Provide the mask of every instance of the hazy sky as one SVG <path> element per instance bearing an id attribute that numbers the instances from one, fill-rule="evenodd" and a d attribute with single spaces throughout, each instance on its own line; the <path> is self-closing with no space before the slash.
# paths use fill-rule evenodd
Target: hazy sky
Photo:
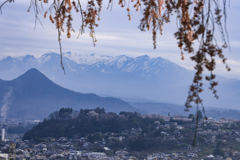
<path id="1" fill-rule="evenodd" d="M 129 21 L 127 15 L 126 8 L 122 9 L 117 4 L 113 5 L 112 11 L 106 9 L 108 0 L 104 1 L 103 11 L 101 14 L 101 21 L 98 22 L 99 26 L 96 30 L 96 35 L 98 41 L 96 47 L 93 47 L 92 40 L 89 36 L 89 30 L 85 30 L 87 31 L 77 39 L 78 32 L 72 35 L 72 39 L 67 39 L 65 34 L 62 37 L 62 42 L 63 52 L 71 51 L 71 52 L 83 54 L 90 54 L 94 53 L 106 55 L 126 55 L 134 57 L 146 54 L 152 57 L 163 57 L 168 59 L 177 64 L 189 69 L 193 69 L 193 64 L 187 56 L 183 62 L 180 57 L 180 52 L 177 46 L 177 42 L 174 38 L 173 33 L 176 32 L 176 26 L 174 22 L 163 27 L 164 31 L 163 36 L 157 35 L 157 49 L 153 50 L 152 39 L 152 34 L 149 32 L 142 32 L 137 28 L 142 15 L 141 12 L 136 12 L 131 8 L 132 21 Z M 43 15 L 39 15 L 44 27 L 44 29 L 38 22 L 35 31 L 34 28 L 34 22 L 35 22 L 33 9 L 30 13 L 27 11 L 29 6 L 30 0 L 16 0 L 15 3 L 7 4 L 2 9 L 3 14 L 0 17 L 0 58 L 8 56 L 15 57 L 30 54 L 38 57 L 45 53 L 51 51 L 59 53 L 59 48 L 57 38 L 57 31 L 48 18 L 44 19 Z M 224 65 L 221 64 L 217 65 L 218 68 L 215 73 L 227 77 L 240 79 L 240 33 L 239 29 L 240 19 L 240 0 L 230 0 L 230 7 L 228 10 L 227 26 L 231 48 L 231 52 L 228 50 L 223 50 L 233 71 L 227 72 Z M 72 18 L 74 19 L 73 26 L 76 31 L 78 31 L 81 21 L 79 13 Z M 0 4 L 5 1 L 6 0 L 0 0 Z M 45 10 L 48 7 L 44 6 Z"/>

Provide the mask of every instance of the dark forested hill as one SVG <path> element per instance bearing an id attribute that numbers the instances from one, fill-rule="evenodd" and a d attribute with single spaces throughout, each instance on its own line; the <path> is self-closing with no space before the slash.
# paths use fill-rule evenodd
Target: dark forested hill
<path id="1" fill-rule="evenodd" d="M 6 109 L 1 115 L 5 117 L 13 118 L 36 119 L 42 119 L 48 115 L 52 112 L 64 107 L 69 107 L 77 110 L 89 108 L 104 107 L 108 111 L 114 112 L 125 111 L 134 111 L 133 107 L 120 99 L 107 97 L 106 99 L 95 94 L 86 94 L 75 92 L 57 85 L 50 80 L 44 75 L 36 69 L 31 69 L 27 71 L 27 72 L 15 79 L 10 81 L 0 81 L 0 98 L 1 106 Z"/>
<path id="2" fill-rule="evenodd" d="M 144 118 L 136 112 L 121 112 L 118 114 L 111 112 L 106 113 L 104 109 L 99 108 L 93 109 L 82 109 L 76 114 L 69 108 L 63 108 L 58 111 L 54 112 L 49 115 L 48 119 L 46 119 L 30 130 L 25 133 L 23 139 L 28 139 L 30 140 L 36 137 L 42 138 L 53 137 L 76 137 L 85 136 L 88 134 L 92 134 L 96 132 L 100 132 L 104 133 L 109 132 L 120 133 L 126 130 L 130 130 L 133 128 L 140 128 L 146 133 L 150 126 L 154 127 L 153 126 L 155 121 L 159 121 L 162 125 L 165 122 L 159 118 Z"/>

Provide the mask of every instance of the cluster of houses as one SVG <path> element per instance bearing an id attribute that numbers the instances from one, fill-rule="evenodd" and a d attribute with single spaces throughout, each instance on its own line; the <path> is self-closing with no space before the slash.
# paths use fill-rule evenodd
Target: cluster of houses
<path id="1" fill-rule="evenodd" d="M 228 119 L 215 120 L 209 117 L 208 120 L 201 120 L 198 122 L 197 135 L 203 138 L 201 142 L 197 142 L 197 146 L 193 147 L 189 144 L 176 151 L 169 151 L 167 154 L 160 151 L 156 153 L 150 153 L 143 158 L 138 157 L 137 155 L 130 152 L 128 148 L 123 148 L 119 150 L 113 150 L 109 147 L 107 147 L 107 143 L 112 139 L 116 139 L 123 142 L 125 138 L 123 134 L 136 137 L 140 136 L 143 132 L 141 128 L 133 128 L 129 130 L 122 131 L 121 135 L 114 133 L 103 133 L 108 135 L 107 139 L 104 138 L 100 141 L 96 141 L 92 143 L 88 141 L 87 137 L 75 138 L 60 137 L 58 139 L 51 137 L 46 138 L 46 141 L 37 144 L 32 140 L 21 140 L 22 135 L 12 134 L 14 135 L 6 134 L 7 138 L 2 140 L 0 144 L 1 150 L 0 159 L 10 159 L 10 158 L 18 160 L 70 160 L 110 160 L 131 160 L 144 159 L 149 160 L 190 159 L 209 159 L 236 160 L 240 159 L 240 150 L 224 152 L 224 155 L 216 155 L 210 154 L 202 156 L 202 151 L 198 146 L 204 145 L 210 147 L 216 147 L 219 141 L 223 144 L 227 144 L 230 142 L 240 143 L 240 135 L 239 130 L 235 129 L 239 121 Z M 160 118 L 164 119 L 166 123 L 162 124 L 158 121 L 155 121 L 153 125 L 156 130 L 161 130 L 161 136 L 167 139 L 175 140 L 180 145 L 182 144 L 178 141 L 184 138 L 181 131 L 190 127 L 196 127 L 196 123 L 191 123 L 193 120 L 187 117 L 178 115 L 173 117 L 165 116 L 161 116 Z M 161 115 L 141 115 L 144 117 L 158 117 Z M 187 126 L 182 123 L 180 126 L 177 122 L 179 121 L 186 122 Z M 30 123 L 39 123 L 34 121 Z M 172 131 L 171 128 L 175 128 Z"/>
<path id="2" fill-rule="evenodd" d="M 146 159 L 147 160 L 239 160 L 240 158 L 240 152 L 236 151 L 232 153 L 232 156 L 225 154 L 224 156 L 216 155 L 215 156 L 211 154 L 207 155 L 203 157 L 198 156 L 199 153 L 201 153 L 201 149 L 200 151 L 196 149 L 190 152 L 186 153 L 187 152 L 178 152 L 168 153 L 168 154 L 160 152 L 160 153 L 149 154 Z"/>
<path id="3" fill-rule="evenodd" d="M 119 160 L 123 159 L 130 160 L 136 160 L 137 158 L 133 156 L 129 156 L 128 152 L 124 150 L 117 151 L 113 154 L 112 155 L 112 150 L 107 147 L 104 147 L 105 152 L 96 152 L 88 151 L 87 149 L 83 150 L 78 150 L 73 144 L 77 142 L 75 141 L 81 141 L 78 139 L 69 139 L 65 137 L 62 137 L 56 140 L 53 140 L 55 139 L 48 137 L 49 142 L 40 143 L 34 145 L 31 141 L 25 140 L 23 141 L 19 138 L 15 139 L 15 143 L 18 145 L 14 148 L 14 151 L 10 153 L 11 146 L 13 142 L 8 141 L 6 142 L 1 142 L 2 148 L 1 147 L 0 159 L 9 160 L 11 155 L 11 157 L 16 160 Z M 90 142 L 85 142 L 84 145 L 88 144 Z M 14 152 L 14 156 L 12 156 L 12 155 Z"/>

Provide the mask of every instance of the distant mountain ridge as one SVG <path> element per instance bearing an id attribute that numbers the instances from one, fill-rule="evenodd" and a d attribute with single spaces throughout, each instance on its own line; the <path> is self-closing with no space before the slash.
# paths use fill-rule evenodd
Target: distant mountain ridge
<path id="1" fill-rule="evenodd" d="M 142 74 L 154 74 L 159 77 L 161 72 L 163 73 L 163 69 L 168 72 L 178 72 L 182 73 L 189 72 L 188 70 L 181 67 L 164 58 L 159 57 L 155 58 L 151 58 L 147 55 L 145 55 L 134 58 L 129 57 L 124 55 L 116 56 L 111 56 L 92 54 L 88 55 L 80 54 L 74 54 L 70 52 L 65 52 L 67 53 L 63 53 L 64 64 L 67 69 L 71 72 L 75 71 L 79 73 L 83 72 L 85 68 L 81 66 L 81 70 L 75 70 L 78 69 L 77 65 L 96 67 L 110 66 L 112 67 L 107 70 L 102 69 L 101 72 L 111 72 L 111 69 L 116 68 L 120 69 L 123 71 L 134 73 L 139 72 Z M 17 65 L 18 65 L 24 62 L 26 64 L 20 66 L 20 68 L 26 68 L 31 66 L 35 66 L 35 68 L 42 68 L 42 65 L 46 65 L 48 62 L 52 62 L 60 59 L 59 54 L 50 52 L 43 55 L 39 58 L 35 58 L 34 56 L 30 55 L 23 56 L 14 58 L 10 57 L 11 56 L 2 59 L 0 64 L 3 68 L 5 66 L 11 67 L 17 69 Z M 13 79 L 15 75 L 4 75 L 0 73 L 1 77 L 5 79 Z M 72 62 L 76 64 L 74 65 L 69 63 Z"/>
<path id="2" fill-rule="evenodd" d="M 76 54 L 69 52 L 63 54 L 63 61 L 66 71 L 66 77 L 60 67 L 60 58 L 59 54 L 50 52 L 43 55 L 39 58 L 28 55 L 16 58 L 8 57 L 0 61 L 0 67 L 2 67 L 0 74 L 0 78 L 7 80 L 10 80 L 19 76 L 31 68 L 36 68 L 43 73 L 50 79 L 56 83 L 66 88 L 81 92 L 88 93 L 90 92 L 102 95 L 130 98 L 145 98 L 149 100 L 159 100 L 160 94 L 159 90 L 171 90 L 177 87 L 187 85 L 191 82 L 192 76 L 192 72 L 177 65 L 166 59 L 160 57 L 156 58 L 151 58 L 146 55 L 133 58 L 124 55 L 118 56 L 109 56 L 93 54 L 88 55 Z M 186 77 L 187 81 L 184 79 L 180 79 L 177 77 Z"/>
<path id="3" fill-rule="evenodd" d="M 134 111 L 133 107 L 127 103 L 117 98 L 109 97 L 104 98 L 99 96 L 95 94 L 85 94 L 72 91 L 68 89 L 62 88 L 61 86 L 57 85 L 51 81 L 44 75 L 36 69 L 31 69 L 19 77 L 10 81 L 4 81 L 0 82 L 0 99 L 2 107 L 6 106 L 7 112 L 5 114 L 6 118 L 12 118 L 35 119 L 42 119 L 48 115 L 52 112 L 60 109 L 61 108 L 72 108 L 77 110 L 97 107 L 104 108 L 108 111 L 113 112 L 119 112 L 123 110 L 128 111 Z M 7 94 L 8 96 L 9 102 L 5 101 Z M 8 91 L 11 90 L 11 93 Z"/>
<path id="4" fill-rule="evenodd" d="M 194 73 L 166 59 L 160 57 L 154 58 L 145 55 L 134 58 L 129 57 L 125 55 L 117 56 L 112 56 L 93 54 L 86 55 L 84 54 L 76 54 L 69 52 L 63 54 L 63 61 L 66 72 L 65 76 L 60 66 L 60 57 L 58 53 L 49 52 L 38 58 L 28 55 L 16 58 L 8 57 L 0 60 L 0 78 L 6 80 L 10 80 L 22 74 L 31 68 L 35 68 L 40 71 L 55 83 L 66 88 L 83 93 L 95 93 L 104 96 L 112 96 L 126 99 L 130 99 L 134 102 L 141 100 L 144 102 L 152 102 L 169 103 L 183 105 L 186 99 L 188 90 L 193 78 Z M 238 97 L 240 93 L 236 86 L 240 85 L 240 80 L 232 80 L 222 77 L 217 76 L 219 82 L 219 86 L 217 86 L 218 93 L 220 97 L 219 100 L 214 99 L 213 96 L 208 89 L 208 83 L 205 84 L 205 90 L 202 96 L 204 100 L 204 105 L 220 108 L 239 108 L 240 100 Z"/>

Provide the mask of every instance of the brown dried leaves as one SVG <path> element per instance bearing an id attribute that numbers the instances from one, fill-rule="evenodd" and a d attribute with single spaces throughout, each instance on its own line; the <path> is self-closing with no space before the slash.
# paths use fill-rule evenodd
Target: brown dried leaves
<path id="1" fill-rule="evenodd" d="M 140 20 L 140 24 L 138 28 L 142 31 L 146 31 L 146 29 L 148 30 L 152 29 L 152 36 L 154 49 L 156 49 L 156 34 L 158 29 L 160 30 L 160 34 L 162 34 L 163 29 L 162 28 L 164 21 L 166 22 L 165 18 L 162 16 L 162 12 L 164 1 L 162 0 L 158 0 L 157 2 L 154 0 L 145 1 L 143 0 L 143 4 L 145 7 L 144 11 L 143 12 L 143 18 Z M 138 10 L 138 8 L 141 4 L 140 1 L 136 1 L 138 2 L 133 6 L 137 8 L 135 9 Z"/>
<path id="2" fill-rule="evenodd" d="M 98 10 L 96 6 L 95 8 L 95 5 L 94 0 L 90 0 L 88 3 L 87 7 L 87 11 L 85 12 L 83 12 L 84 17 L 85 17 L 84 21 L 85 23 L 85 27 L 87 27 L 87 25 L 90 30 L 90 36 L 92 39 L 94 46 L 95 46 L 97 41 L 95 33 L 95 27 L 98 27 L 98 24 L 96 23 L 96 19 L 99 14 L 101 10 L 102 0 L 99 0 L 97 1 L 99 8 Z M 98 16 L 99 20 L 101 19 Z"/>

